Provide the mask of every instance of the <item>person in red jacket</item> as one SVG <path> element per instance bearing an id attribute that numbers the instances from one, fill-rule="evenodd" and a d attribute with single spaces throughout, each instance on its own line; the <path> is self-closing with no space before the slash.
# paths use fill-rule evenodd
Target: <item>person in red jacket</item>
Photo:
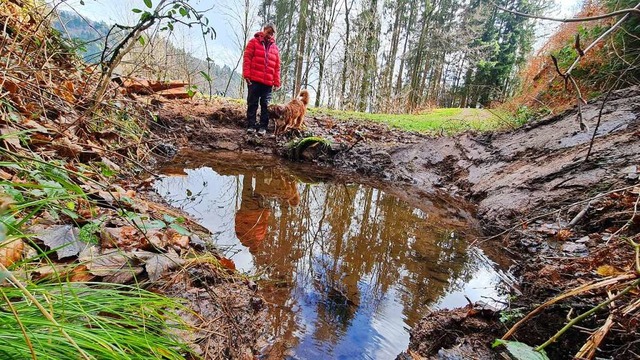
<path id="1" fill-rule="evenodd" d="M 262 31 L 256 33 L 246 46 L 244 53 L 243 70 L 242 75 L 248 85 L 247 110 L 247 133 L 254 133 L 257 129 L 259 134 L 263 136 L 266 132 L 269 120 L 267 108 L 271 99 L 273 88 L 279 88 L 281 84 L 280 81 L 280 57 L 278 48 L 275 42 L 275 26 L 270 23 L 264 26 Z M 260 122 L 256 126 L 256 116 L 259 103 L 261 108 Z"/>

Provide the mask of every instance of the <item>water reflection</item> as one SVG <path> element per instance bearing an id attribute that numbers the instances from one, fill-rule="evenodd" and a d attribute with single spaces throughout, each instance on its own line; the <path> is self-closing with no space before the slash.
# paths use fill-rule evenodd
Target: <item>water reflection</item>
<path id="1" fill-rule="evenodd" d="M 440 204 L 432 204 L 426 209 L 418 209 L 383 191 L 362 185 L 302 181 L 281 166 L 252 164 L 245 159 L 232 165 L 218 160 L 192 162 L 194 158 L 182 158 L 179 163 L 187 163 L 186 176 L 167 176 L 155 184 L 158 192 L 171 202 L 186 209 L 214 233 L 218 244 L 238 244 L 231 255 L 239 269 L 260 275 L 264 279 L 265 297 L 270 306 L 271 331 L 279 341 L 269 349 L 267 357 L 308 359 L 331 358 L 393 358 L 408 345 L 408 331 L 428 308 L 461 306 L 466 303 L 464 295 L 476 301 L 482 296 L 497 297 L 496 288 L 499 281 L 491 266 L 470 256 L 460 227 L 463 223 Z"/>

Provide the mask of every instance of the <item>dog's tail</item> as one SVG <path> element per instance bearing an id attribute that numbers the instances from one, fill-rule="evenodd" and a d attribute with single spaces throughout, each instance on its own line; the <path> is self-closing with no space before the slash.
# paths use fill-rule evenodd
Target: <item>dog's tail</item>
<path id="1" fill-rule="evenodd" d="M 305 89 L 304 89 L 300 91 L 299 95 L 300 99 L 304 104 L 306 106 L 308 105 L 309 101 L 309 94 L 307 90 Z"/>

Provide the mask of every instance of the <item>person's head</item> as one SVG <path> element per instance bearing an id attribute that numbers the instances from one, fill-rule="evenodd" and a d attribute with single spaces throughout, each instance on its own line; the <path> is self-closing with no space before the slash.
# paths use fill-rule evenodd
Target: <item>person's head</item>
<path id="1" fill-rule="evenodd" d="M 263 30 L 264 37 L 267 39 L 271 39 L 275 34 L 276 33 L 275 26 L 271 23 L 267 23 L 269 24 L 264 25 Z"/>

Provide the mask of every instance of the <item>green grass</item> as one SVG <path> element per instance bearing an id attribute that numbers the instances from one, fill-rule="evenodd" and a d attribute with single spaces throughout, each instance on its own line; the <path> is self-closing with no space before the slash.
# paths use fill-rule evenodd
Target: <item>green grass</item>
<path id="1" fill-rule="evenodd" d="M 442 108 L 419 114 L 375 114 L 347 111 L 343 111 L 320 108 L 309 108 L 310 115 L 326 115 L 341 120 L 351 120 L 370 121 L 382 123 L 401 130 L 431 133 L 439 133 L 454 134 L 469 130 L 484 131 L 490 131 L 508 127 L 514 127 L 512 121 L 506 120 L 508 116 L 502 112 L 491 111 L 483 109 Z"/>
<path id="2" fill-rule="evenodd" d="M 4 310 L 0 314 L 0 358 L 7 359 L 182 359 L 190 350 L 179 338 L 179 333 L 186 330 L 186 326 L 176 312 L 185 308 L 174 300 L 136 288 L 119 285 L 82 283 L 63 283 L 43 285 L 30 285 L 22 289 L 10 286 L 0 287 L 0 303 Z M 48 312 L 55 319 L 55 323 L 43 316 L 43 310 Z M 42 307 L 35 306 L 37 301 Z"/>

